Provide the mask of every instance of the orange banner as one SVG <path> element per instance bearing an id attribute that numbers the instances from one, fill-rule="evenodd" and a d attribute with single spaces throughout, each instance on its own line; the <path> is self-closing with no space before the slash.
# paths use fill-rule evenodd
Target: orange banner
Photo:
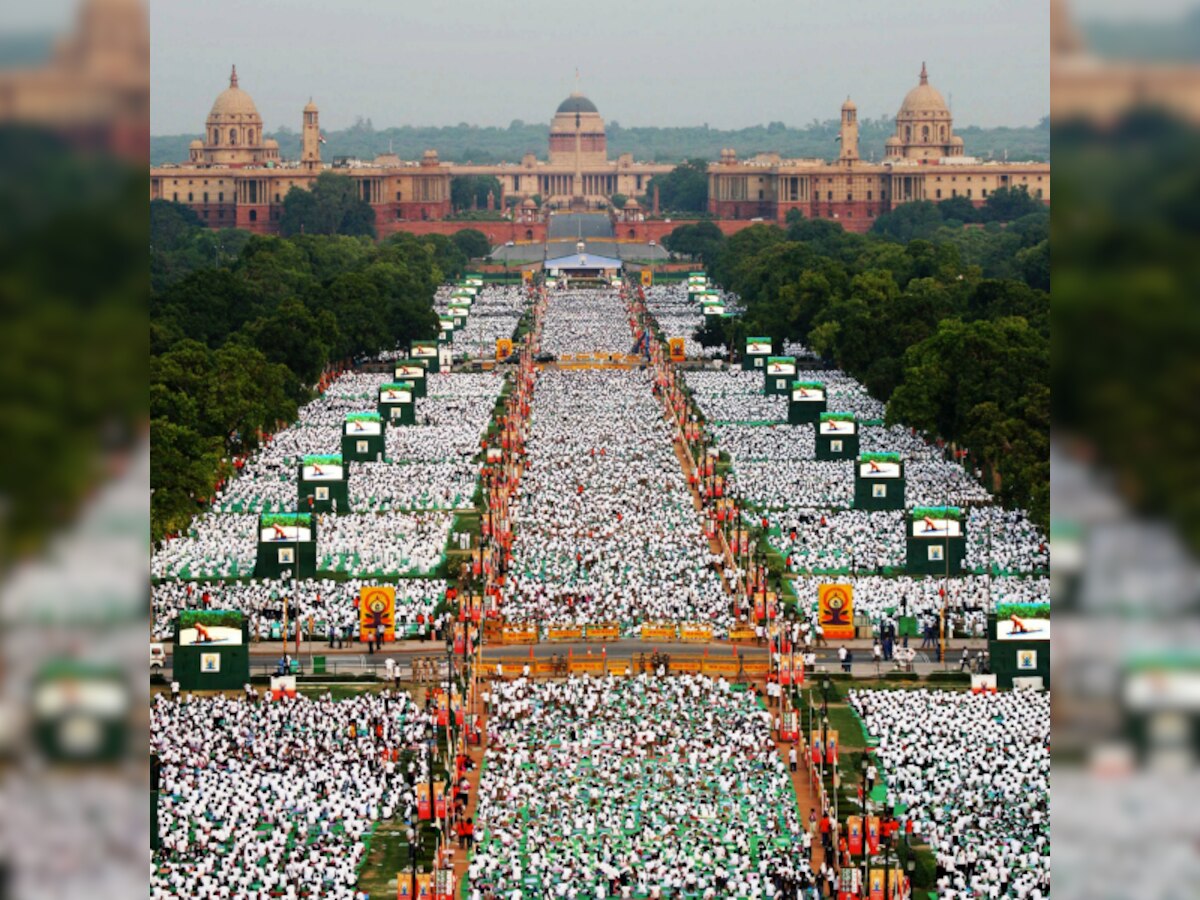
<path id="1" fill-rule="evenodd" d="M 680 337 L 673 337 L 668 340 L 669 345 L 670 359 L 674 362 L 680 362 L 685 361 L 686 357 L 685 344 L 685 339 Z"/>
<path id="2" fill-rule="evenodd" d="M 819 588 L 818 596 L 819 612 L 819 623 L 826 639 L 847 640 L 854 638 L 853 612 L 853 589 L 851 585 L 831 584 L 821 584 Z"/>
<path id="3" fill-rule="evenodd" d="M 361 640 L 393 642 L 395 638 L 394 626 L 395 588 L 390 586 L 373 586 L 360 588 L 359 607 Z"/>
<path id="4" fill-rule="evenodd" d="M 497 361 L 507 358 L 513 351 L 513 343 L 511 338 L 497 338 L 495 353 Z"/>

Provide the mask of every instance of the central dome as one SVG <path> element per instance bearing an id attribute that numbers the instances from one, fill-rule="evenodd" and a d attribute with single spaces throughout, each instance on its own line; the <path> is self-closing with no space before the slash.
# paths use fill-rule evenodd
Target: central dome
<path id="1" fill-rule="evenodd" d="M 235 67 L 231 74 L 229 87 L 217 96 L 209 115 L 210 120 L 217 117 L 224 117 L 245 116 L 257 119 L 259 115 L 254 102 L 248 93 L 239 88 Z"/>
<path id="2" fill-rule="evenodd" d="M 598 108 L 587 98 L 578 92 L 574 92 L 558 106 L 556 113 L 598 113 Z"/>
<path id="3" fill-rule="evenodd" d="M 900 114 L 919 114 L 932 113 L 949 114 L 949 110 L 945 101 L 939 91 L 929 84 L 927 70 L 923 62 L 918 85 L 907 93 L 900 109 Z"/>

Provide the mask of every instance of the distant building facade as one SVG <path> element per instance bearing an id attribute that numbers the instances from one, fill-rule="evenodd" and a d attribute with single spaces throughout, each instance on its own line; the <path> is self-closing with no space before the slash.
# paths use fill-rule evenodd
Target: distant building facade
<path id="1" fill-rule="evenodd" d="M 496 201 L 503 204 L 503 197 L 513 196 L 525 200 L 540 196 L 543 206 L 554 209 L 571 208 L 607 208 L 614 194 L 630 197 L 645 195 L 652 176 L 671 172 L 673 164 L 638 162 L 628 153 L 615 160 L 608 159 L 605 123 L 593 102 L 579 92 L 574 92 L 558 106 L 550 125 L 548 159 L 543 161 L 527 153 L 518 164 L 478 165 L 451 164 L 452 175 L 479 175 L 496 177 L 500 183 L 503 196 Z"/>
<path id="2" fill-rule="evenodd" d="M 263 136 L 263 123 L 252 97 L 240 87 L 235 66 L 227 88 L 217 97 L 207 119 L 204 139 L 191 142 L 187 163 L 152 167 L 150 175 L 150 198 L 184 203 L 194 209 L 205 223 L 213 228 L 236 227 L 259 233 L 277 233 L 286 195 L 292 188 L 309 189 L 322 171 L 331 170 L 354 180 L 358 193 L 375 211 L 377 233 L 382 236 L 404 229 L 405 223 L 441 220 L 450 214 L 450 169 L 439 161 L 436 151 L 426 151 L 421 161 L 404 161 L 388 153 L 369 163 L 336 161 L 332 166 L 322 162 L 319 110 L 311 100 L 302 111 L 301 159 L 294 161 L 281 160 L 278 143 Z"/>
<path id="3" fill-rule="evenodd" d="M 875 218 L 904 203 L 919 200 L 938 201 L 962 196 L 981 207 L 991 193 L 1002 188 L 1025 188 L 1032 197 L 1050 203 L 1050 167 L 1049 163 L 985 161 L 966 156 L 963 139 L 953 133 L 952 115 L 940 93 L 929 82 L 927 68 L 922 64 L 918 85 L 908 92 L 896 117 L 896 132 L 887 139 L 882 162 L 865 162 L 859 157 L 857 107 L 849 98 L 841 108 L 839 157 L 832 161 L 816 159 L 784 159 L 776 154 L 760 154 L 740 161 L 733 150 L 723 150 L 717 163 L 709 166 L 709 212 L 717 219 L 783 221 L 793 209 L 807 218 L 834 219 L 848 231 L 868 231 Z"/>
<path id="4" fill-rule="evenodd" d="M 547 210 L 608 208 L 615 194 L 632 199 L 614 218 L 629 237 L 647 237 L 658 214 L 656 198 L 650 195 L 649 209 L 631 198 L 647 195 L 652 177 L 670 172 L 674 165 L 634 161 L 629 153 L 609 160 L 604 120 L 591 100 L 575 91 L 559 105 L 550 124 L 547 160 L 528 154 L 517 164 L 479 165 L 441 164 L 435 150 L 427 150 L 420 161 L 404 161 L 389 153 L 369 162 L 338 160 L 331 165 L 322 161 L 318 108 L 311 102 L 302 110 L 301 159 L 282 160 L 277 142 L 264 136 L 262 120 L 250 95 L 240 87 L 235 67 L 227 88 L 216 99 L 206 120 L 204 138 L 191 143 L 188 162 L 151 169 L 150 197 L 188 204 L 212 227 L 236 227 L 262 233 L 277 232 L 286 194 L 293 188 L 308 189 L 321 171 L 331 170 L 354 180 L 359 195 L 375 209 L 377 231 L 381 236 L 400 230 L 424 231 L 451 216 L 451 178 L 462 176 L 494 176 L 500 183 L 500 195 L 489 202 L 501 210 L 512 204 L 508 232 L 515 238 L 535 236 Z M 857 108 L 849 98 L 841 108 L 840 149 L 837 160 L 787 159 L 767 153 L 740 160 L 734 151 L 725 149 L 709 168 L 709 214 L 730 224 L 763 220 L 782 223 L 793 209 L 805 217 L 837 220 L 849 231 L 867 231 L 876 217 L 906 202 L 964 197 L 981 206 L 996 189 L 1021 187 L 1048 204 L 1050 199 L 1049 163 L 984 161 L 966 155 L 962 138 L 954 134 L 951 112 L 922 65 L 918 83 L 904 98 L 881 162 L 864 161 L 859 154 Z"/>

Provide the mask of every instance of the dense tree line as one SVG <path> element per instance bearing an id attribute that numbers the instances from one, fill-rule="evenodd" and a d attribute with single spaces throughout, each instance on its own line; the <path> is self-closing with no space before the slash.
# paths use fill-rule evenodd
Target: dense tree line
<path id="1" fill-rule="evenodd" d="M 273 431 L 278 423 L 292 419 L 330 363 L 345 362 L 437 334 L 432 299 L 436 285 L 463 272 L 467 258 L 451 237 L 396 234 L 377 244 L 366 236 L 304 233 L 285 238 L 206 230 L 187 207 L 158 200 L 151 204 L 152 287 L 150 321 L 150 404 L 152 451 L 152 526 L 155 537 L 184 527 L 224 471 L 225 459 L 256 447 L 260 431 Z M 316 207 L 317 215 L 330 218 L 336 213 Z"/>
<path id="2" fill-rule="evenodd" d="M 327 142 L 322 155 L 327 159 L 342 156 L 370 159 L 392 150 L 405 159 L 419 159 L 425 150 L 436 149 L 444 161 L 483 164 L 518 162 L 527 152 L 546 158 L 548 121 L 528 123 L 516 119 L 507 127 L 482 127 L 465 124 L 442 127 L 408 126 L 376 130 L 369 121 L 361 121 L 351 128 L 326 132 Z M 666 128 L 652 127 L 623 128 L 616 120 L 605 123 L 610 159 L 629 152 L 637 160 L 675 162 L 693 158 L 716 160 L 722 148 L 733 148 L 741 157 L 761 152 L 776 152 L 786 157 L 833 158 L 837 153 L 838 119 L 833 118 L 796 127 L 777 122 L 742 129 L 726 130 L 703 126 Z M 1014 128 L 958 127 L 955 132 L 964 138 L 968 152 L 981 157 L 1044 161 L 1050 159 L 1050 133 L 1048 116 L 1034 126 Z M 895 132 L 895 121 L 890 115 L 874 119 L 860 118 L 860 147 L 864 159 L 883 159 L 884 141 Z M 202 134 L 151 137 L 151 162 L 156 165 L 187 160 L 189 142 Z M 300 158 L 300 134 L 288 128 L 269 135 L 280 142 L 281 155 L 289 159 Z"/>
<path id="3" fill-rule="evenodd" d="M 719 283 L 743 297 L 745 315 L 710 326 L 697 336 L 703 341 L 742 348 L 746 334 L 770 335 L 777 344 L 794 339 L 861 380 L 874 395 L 888 403 L 888 422 L 907 424 L 964 446 L 1003 502 L 1023 507 L 1045 527 L 1049 517 L 1049 315 L 1048 274 L 1013 259 L 1048 243 L 1048 211 L 1029 212 L 1011 197 L 1000 196 L 989 212 L 992 225 L 972 230 L 945 219 L 925 237 L 900 241 L 888 226 L 866 236 L 845 232 L 837 222 L 791 217 L 786 229 L 760 224 L 725 238 L 711 222 L 677 228 L 666 241 L 672 251 L 696 254 Z M 1009 209 L 1026 214 L 1003 227 L 994 217 Z"/>

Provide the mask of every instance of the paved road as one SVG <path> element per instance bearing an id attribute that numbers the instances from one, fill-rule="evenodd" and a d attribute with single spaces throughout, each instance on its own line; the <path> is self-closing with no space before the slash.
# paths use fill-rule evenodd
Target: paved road
<path id="1" fill-rule="evenodd" d="M 583 657 L 600 655 L 603 646 L 611 662 L 635 659 L 642 653 L 649 654 L 655 649 L 671 654 L 694 656 L 707 652 L 711 658 L 732 657 L 739 651 L 746 660 L 762 659 L 766 654 L 766 648 L 754 644 L 654 642 L 645 642 L 635 638 L 624 638 L 606 644 L 582 642 L 542 643 L 532 646 L 534 658 L 545 659 L 555 654 Z M 440 670 L 444 671 L 445 645 L 432 641 L 402 641 L 379 653 L 369 654 L 363 645 L 331 650 L 325 642 L 302 643 L 299 658 L 305 671 L 311 671 L 311 657 L 324 655 L 328 673 L 362 673 L 384 668 L 386 658 L 393 658 L 407 671 L 413 658 L 436 657 Z M 964 644 L 973 655 L 986 645 L 984 640 L 954 641 L 947 653 L 947 665 L 938 663 L 935 650 L 917 650 L 917 671 L 924 673 L 947 667 L 957 669 Z M 284 651 L 280 642 L 261 642 L 250 646 L 251 670 L 255 675 L 272 670 Z M 484 651 L 486 659 L 522 661 L 530 658 L 531 645 L 488 645 Z M 875 665 L 870 660 L 870 641 L 854 641 L 848 643 L 857 661 L 854 665 L 855 674 L 875 674 Z M 838 666 L 837 647 L 816 649 L 817 666 L 833 670 Z M 164 666 L 171 668 L 172 658 L 169 652 Z"/>
<path id="2" fill-rule="evenodd" d="M 566 213 L 550 215 L 548 226 L 548 239 L 553 239 L 598 238 L 613 237 L 613 228 L 611 220 L 606 213 Z"/>

